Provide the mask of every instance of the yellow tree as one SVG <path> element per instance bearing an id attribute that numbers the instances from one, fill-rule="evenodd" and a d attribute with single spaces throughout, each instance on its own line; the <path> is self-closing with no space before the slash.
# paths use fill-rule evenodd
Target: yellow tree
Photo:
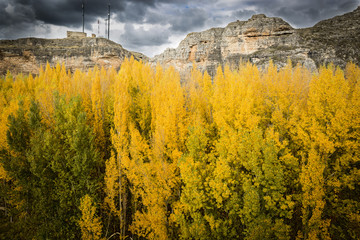
<path id="1" fill-rule="evenodd" d="M 96 216 L 96 208 L 93 203 L 91 197 L 88 195 L 86 195 L 81 199 L 80 204 L 80 208 L 79 206 L 82 215 L 80 221 L 79 219 L 79 223 L 81 230 L 82 235 L 82 239 L 87 240 L 97 240 L 101 239 L 102 226 L 100 218 Z"/>
<path id="2" fill-rule="evenodd" d="M 39 74 L 34 80 L 36 85 L 34 93 L 35 99 L 40 105 L 41 111 L 43 118 L 44 123 L 49 126 L 54 125 L 52 117 L 54 112 L 53 97 L 54 92 L 57 90 L 57 79 L 55 69 L 51 68 L 49 64 L 47 64 L 45 70 L 41 69 Z"/>
<path id="3" fill-rule="evenodd" d="M 100 72 L 95 70 L 94 73 L 95 77 L 94 75 L 92 79 L 91 95 L 92 107 L 93 121 L 92 125 L 94 130 L 95 138 L 95 144 L 98 150 L 102 155 L 101 157 L 104 158 L 105 151 L 106 147 L 106 142 L 104 128 L 104 106 L 102 92 L 100 74 Z"/>
<path id="4" fill-rule="evenodd" d="M 0 146 L 7 149 L 8 148 L 7 143 L 7 139 L 6 134 L 8 127 L 8 115 L 13 114 L 17 111 L 18 105 L 17 101 L 14 99 L 14 95 L 12 93 L 12 89 L 13 77 L 9 71 L 8 71 L 4 79 L 1 79 L 0 84 Z M 3 167 L 1 163 L 0 164 L 0 179 L 8 179 L 8 175 Z"/>
<path id="5" fill-rule="evenodd" d="M 128 166 L 130 161 L 129 156 L 129 110 L 131 98 L 129 92 L 129 86 L 131 79 L 131 60 L 125 59 L 114 83 L 114 127 L 111 131 L 111 137 L 112 143 L 115 149 L 111 157 L 106 163 L 105 188 L 106 196 L 105 201 L 110 208 L 110 211 L 117 215 L 120 220 L 119 233 L 120 231 L 120 239 L 125 238 L 126 230 L 126 209 L 123 207 L 126 206 L 126 196 L 124 196 L 126 187 L 124 183 L 125 178 L 123 174 L 124 169 Z"/>
<path id="6" fill-rule="evenodd" d="M 143 191 L 141 194 L 143 208 L 138 210 L 135 214 L 135 221 L 132 227 L 133 231 L 142 236 L 146 236 L 151 239 L 167 239 L 174 235 L 174 222 L 171 215 L 174 203 L 179 197 L 178 193 L 180 181 L 178 171 L 177 163 L 183 151 L 186 132 L 185 115 L 185 102 L 183 90 L 180 85 L 180 76 L 172 67 L 164 71 L 157 66 L 155 79 L 151 94 L 151 108 L 152 114 L 151 125 L 152 137 L 151 154 L 149 157 L 148 163 L 144 164 L 145 171 L 144 172 Z"/>
<path id="7" fill-rule="evenodd" d="M 268 81 L 276 81 L 278 73 L 275 67 L 270 65 L 265 76 L 261 76 L 256 66 L 248 64 L 240 66 L 239 71 L 231 71 L 226 66 L 223 74 L 220 68 L 214 82 L 214 96 L 213 100 L 214 112 L 214 120 L 219 132 L 219 137 L 216 149 L 218 155 L 214 171 L 214 178 L 209 182 L 219 212 L 224 211 L 227 218 L 210 219 L 213 223 L 213 228 L 223 236 L 232 237 L 240 235 L 247 239 L 275 238 L 280 239 L 290 239 L 290 227 L 285 222 L 292 217 L 292 211 L 294 204 L 290 196 L 286 195 L 285 178 L 285 164 L 281 158 L 280 149 L 276 144 L 280 138 L 271 126 L 271 119 L 272 109 L 267 107 L 272 99 L 276 105 L 276 97 L 271 92 L 271 85 Z M 232 227 L 235 222 L 237 227 Z"/>
<path id="8" fill-rule="evenodd" d="M 339 69 L 335 70 L 331 64 L 329 67 L 321 67 L 318 75 L 315 74 L 310 84 L 308 108 L 303 117 L 302 128 L 304 132 L 300 133 L 302 138 L 305 149 L 303 153 L 302 170 L 300 177 L 303 192 L 302 203 L 303 223 L 304 227 L 303 234 L 305 239 L 330 239 L 329 229 L 330 223 L 329 216 L 325 214 L 325 210 L 330 208 L 326 203 L 326 198 L 328 202 L 337 201 L 327 192 L 328 186 L 336 189 L 339 183 L 338 178 L 341 171 L 341 154 L 349 129 L 349 115 L 347 112 L 347 102 L 349 91 L 349 86 L 344 77 L 343 72 Z"/>
<path id="9" fill-rule="evenodd" d="M 10 72 L 7 72 L 5 78 L 0 80 L 0 146 L 5 149 L 8 149 L 8 145 L 6 139 L 6 133 L 8 129 L 8 116 L 15 113 L 18 109 L 20 100 L 25 108 L 28 108 L 31 100 L 34 96 L 34 92 L 35 84 L 32 75 L 24 76 L 20 74 L 16 76 L 12 76 Z M 10 180 L 8 176 L 0 163 L 0 178 L 3 179 Z"/>
<path id="10" fill-rule="evenodd" d="M 213 92 L 213 88 L 211 78 L 206 71 L 203 75 L 198 69 L 197 70 L 195 63 L 191 72 L 191 78 L 187 82 L 186 90 L 188 94 L 187 97 L 187 104 L 189 121 L 189 125 L 204 124 L 209 124 L 212 120 L 212 113 L 211 100 Z"/>
<path id="11" fill-rule="evenodd" d="M 322 107 L 325 108 L 327 113 L 332 113 L 329 117 L 325 127 L 322 127 L 322 130 L 333 144 L 333 150 L 323 156 L 326 162 L 326 167 L 324 172 L 326 191 L 326 214 L 331 220 L 329 231 L 332 238 L 336 238 L 340 236 L 345 239 L 358 239 L 360 236 L 359 230 L 360 226 L 360 215 L 358 211 L 360 204 L 358 200 L 360 172 L 358 165 L 360 161 L 359 148 L 360 150 L 359 137 L 360 137 L 359 92 L 360 68 L 351 63 L 346 66 L 345 79 L 342 72 L 338 69 L 334 71 L 332 76 L 328 78 L 326 98 L 326 104 L 322 103 Z"/>
<path id="12" fill-rule="evenodd" d="M 248 160 L 244 157 L 239 156 L 239 152 L 242 147 L 244 137 L 247 131 L 252 131 L 256 128 L 259 119 L 254 113 L 254 92 L 250 83 L 257 80 L 259 76 L 257 69 L 251 68 L 247 68 L 241 76 L 238 72 L 232 72 L 226 65 L 224 72 L 219 66 L 214 82 L 214 94 L 212 99 L 214 122 L 218 130 L 219 137 L 216 146 L 216 152 L 217 158 L 214 164 L 214 169 L 213 178 L 209 180 L 209 184 L 212 194 L 215 199 L 216 210 L 214 215 L 207 217 L 211 228 L 216 234 L 217 238 L 242 236 L 245 225 L 241 220 L 240 211 L 243 206 L 243 178 L 241 170 Z M 248 73 L 250 77 L 245 77 Z M 233 223 L 237 226 L 235 229 Z"/>
<path id="13" fill-rule="evenodd" d="M 63 64 L 59 73 L 59 80 L 57 90 L 61 95 L 65 95 L 68 101 L 72 96 L 75 96 L 77 92 L 73 83 L 72 75 L 71 73 L 66 71 L 66 68 L 64 64 Z"/>
<path id="14" fill-rule="evenodd" d="M 216 235 L 212 233 L 210 225 L 207 219 L 214 214 L 216 210 L 212 204 L 213 199 L 211 195 L 209 184 L 209 179 L 211 179 L 214 166 L 214 144 L 216 137 L 216 132 L 212 118 L 212 109 L 211 100 L 213 92 L 213 87 L 210 76 L 205 72 L 203 75 L 194 65 L 191 73 L 191 77 L 188 82 L 187 91 L 187 103 L 188 115 L 189 135 L 186 141 L 186 152 L 181 158 L 179 162 L 180 174 L 183 185 L 181 189 L 181 195 L 180 199 L 175 205 L 174 215 L 177 223 L 179 225 L 181 237 L 185 239 L 193 238 L 198 239 L 205 239 L 214 238 Z"/>
<path id="15" fill-rule="evenodd" d="M 311 79 L 311 74 L 307 69 L 299 65 L 293 68 L 290 59 L 287 64 L 284 68 L 277 70 L 271 63 L 261 80 L 261 98 L 263 103 L 259 113 L 262 117 L 261 126 L 266 133 L 267 137 L 272 139 L 276 145 L 278 152 L 278 159 L 283 169 L 283 173 L 284 183 L 287 190 L 286 199 L 287 204 L 282 206 L 288 205 L 293 207 L 295 212 L 300 212 L 299 204 L 292 205 L 300 198 L 299 176 L 301 167 L 300 162 L 303 145 L 302 141 L 299 141 L 299 130 L 302 119 L 301 114 L 307 103 L 308 89 L 309 83 Z M 295 229 L 301 226 L 301 219 L 298 213 L 292 217 L 290 224 Z M 288 213 L 292 212 L 292 208 L 286 208 L 282 211 Z M 285 214 L 287 215 L 289 219 L 289 214 Z"/>

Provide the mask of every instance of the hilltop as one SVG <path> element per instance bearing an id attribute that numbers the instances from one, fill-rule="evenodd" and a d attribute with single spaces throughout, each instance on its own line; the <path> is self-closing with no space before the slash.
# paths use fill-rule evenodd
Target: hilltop
<path id="1" fill-rule="evenodd" d="M 104 38 L 90 37 L 82 37 L 76 36 L 59 39 L 26 38 L 14 40 L 0 40 L 0 74 L 4 74 L 8 70 L 15 73 L 23 72 L 24 73 L 38 73 L 40 65 L 46 65 L 47 61 L 52 66 L 59 62 L 60 64 L 64 63 L 67 69 L 73 70 L 77 69 L 84 70 L 97 66 L 111 67 L 119 68 L 125 57 L 129 58 L 132 56 L 138 60 L 142 59 L 146 61 L 147 57 L 140 53 L 132 52 L 125 49 L 119 44 Z"/>

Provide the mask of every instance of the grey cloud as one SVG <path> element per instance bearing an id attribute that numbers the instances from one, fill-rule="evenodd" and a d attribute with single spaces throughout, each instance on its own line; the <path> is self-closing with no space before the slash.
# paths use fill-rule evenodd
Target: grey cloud
<path id="1" fill-rule="evenodd" d="M 0 26 L 8 26 L 14 24 L 25 23 L 32 22 L 36 20 L 34 12 L 32 8 L 26 5 L 17 4 L 16 2 L 13 2 L 9 0 L 6 0 L 0 3 Z"/>
<path id="2" fill-rule="evenodd" d="M 157 12 L 153 11 L 149 10 L 151 11 L 148 11 L 144 19 L 145 23 L 153 24 L 164 23 L 165 23 L 167 18 L 166 18 L 164 14 Z"/>
<path id="3" fill-rule="evenodd" d="M 252 10 L 238 10 L 233 12 L 232 13 L 232 17 L 234 17 L 240 20 L 245 20 L 249 19 L 252 15 L 256 14 L 256 12 Z"/>
<path id="4" fill-rule="evenodd" d="M 313 0 L 291 1 L 275 0 L 271 1 L 263 0 L 259 0 L 255 1 L 245 1 L 244 3 L 247 7 L 251 7 L 255 8 L 257 13 L 264 13 L 271 16 L 276 16 L 284 18 L 284 19 L 297 27 L 306 27 L 311 26 L 323 19 L 329 18 L 343 13 L 348 12 L 356 8 L 360 4 L 359 0 L 346 0 L 342 1 L 334 0 L 325 0 L 319 1 Z"/>
<path id="5" fill-rule="evenodd" d="M 35 13 L 31 7 L 24 5 L 18 4 L 15 2 L 8 0 L 4 0 L 6 1 L 0 2 L 0 38 L 8 38 L 10 39 L 23 37 L 31 35 L 34 30 L 34 23 L 36 23 Z"/>
<path id="6" fill-rule="evenodd" d="M 181 32 L 190 31 L 203 26 L 208 17 L 206 12 L 204 10 L 197 8 L 192 8 L 194 9 L 187 8 L 189 9 L 177 10 L 175 13 L 172 17 L 170 17 L 168 21 L 171 25 L 171 30 Z"/>
<path id="7" fill-rule="evenodd" d="M 124 6 L 124 10 L 122 11 L 115 11 L 116 17 L 120 22 L 123 22 L 140 23 L 144 21 L 145 14 L 147 11 L 149 7 L 149 5 L 145 5 L 138 2 L 132 2 L 128 1 Z"/>
<path id="8" fill-rule="evenodd" d="M 118 18 L 120 21 L 124 21 L 128 23 L 140 23 L 170 25 L 170 30 L 178 32 L 187 32 L 203 26 L 209 15 L 204 10 L 197 8 L 190 8 L 174 9 L 170 12 L 161 12 L 157 9 L 149 9 L 145 10 L 144 8 L 130 8 L 135 10 L 130 13 L 126 11 L 122 12 Z M 129 3 L 125 9 L 130 9 L 129 6 L 133 5 Z"/>
<path id="9" fill-rule="evenodd" d="M 135 48 L 138 46 L 156 46 L 164 44 L 169 43 L 170 32 L 166 29 L 160 29 L 156 27 L 153 27 L 147 30 L 146 30 L 142 27 L 141 27 L 137 29 L 132 25 L 134 24 L 126 24 L 124 30 L 124 32 L 120 35 L 119 39 L 122 44 L 130 48 Z"/>

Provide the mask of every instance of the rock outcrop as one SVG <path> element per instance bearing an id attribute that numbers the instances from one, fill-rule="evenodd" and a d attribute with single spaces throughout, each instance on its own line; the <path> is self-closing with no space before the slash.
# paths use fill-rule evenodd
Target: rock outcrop
<path id="1" fill-rule="evenodd" d="M 85 70 L 96 65 L 100 66 L 119 68 L 124 58 L 133 56 L 137 59 L 147 60 L 147 57 L 139 53 L 134 53 L 126 50 L 119 44 L 103 38 L 97 38 L 87 37 L 85 38 L 44 39 L 36 38 L 26 38 L 14 40 L 0 40 L 0 75 L 5 74 L 7 70 L 17 73 L 30 73 L 34 74 L 38 73 L 40 65 L 45 66 L 47 62 L 52 66 L 58 63 L 64 63 L 66 67 L 72 71 L 76 69 Z"/>
<path id="2" fill-rule="evenodd" d="M 272 17 L 267 17 L 263 14 L 255 15 L 251 17 L 248 21 L 238 21 L 230 23 L 224 28 L 213 28 L 203 32 L 191 33 L 182 41 L 176 49 L 168 49 L 161 54 L 154 57 L 149 61 L 153 64 L 159 63 L 168 66 L 173 65 L 183 73 L 192 68 L 193 61 L 202 70 L 206 70 L 213 76 L 218 65 L 228 64 L 234 66 L 238 66 L 240 60 L 254 63 L 261 68 L 266 67 L 271 59 L 279 67 L 283 67 L 289 58 L 295 63 L 303 64 L 311 70 L 315 70 L 319 65 L 333 62 L 343 68 L 348 60 L 360 64 L 359 52 L 360 50 L 360 43 L 359 39 L 360 33 L 360 7 L 353 12 L 328 20 L 322 21 L 311 28 L 303 29 L 295 29 L 286 22 L 280 18 Z"/>

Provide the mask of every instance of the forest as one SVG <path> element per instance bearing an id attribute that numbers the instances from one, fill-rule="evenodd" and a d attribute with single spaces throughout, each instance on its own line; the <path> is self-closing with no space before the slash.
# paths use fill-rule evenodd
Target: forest
<path id="1" fill-rule="evenodd" d="M 351 62 L 343 70 L 331 64 L 319 68 L 317 72 L 311 72 L 301 65 L 293 66 L 290 60 L 284 68 L 279 69 L 272 63 L 262 72 L 252 63 L 242 63 L 235 69 L 220 65 L 214 78 L 194 68 L 183 82 L 175 68 L 154 67 L 132 59 L 125 59 L 119 70 L 94 67 L 87 71 L 68 71 L 62 65 L 42 67 L 38 75 L 12 75 L 9 71 L 0 81 L 0 239 L 232 239 L 360 239 L 360 68 Z"/>

